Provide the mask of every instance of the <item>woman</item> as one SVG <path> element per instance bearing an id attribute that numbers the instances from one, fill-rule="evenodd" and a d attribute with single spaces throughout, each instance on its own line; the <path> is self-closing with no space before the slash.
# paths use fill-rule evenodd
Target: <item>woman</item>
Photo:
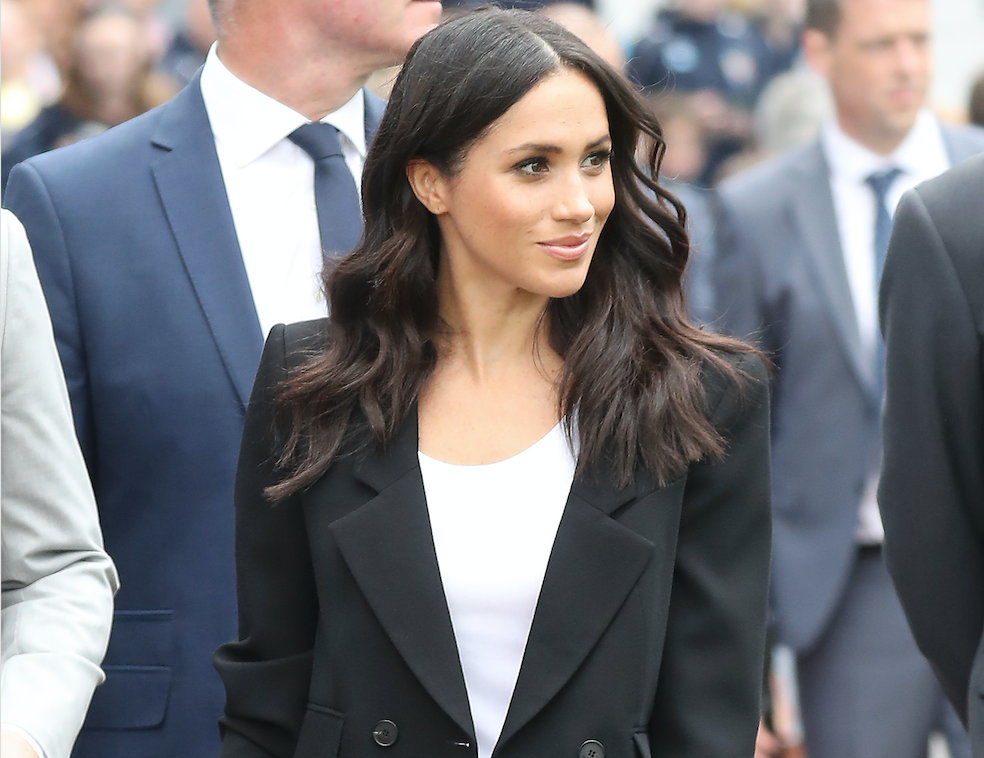
<path id="1" fill-rule="evenodd" d="M 763 362 L 740 344 L 703 333 L 686 324 L 679 282 L 688 256 L 681 209 L 654 181 L 660 146 L 647 173 L 632 158 L 642 131 L 658 141 L 658 127 L 626 81 L 560 26 L 526 13 L 485 10 L 447 22 L 421 39 L 408 55 L 367 161 L 363 186 L 366 229 L 361 245 L 326 274 L 331 319 L 271 331 L 247 414 L 236 489 L 240 640 L 220 648 L 215 660 L 227 690 L 222 756 L 455 756 L 651 756 L 750 756 L 758 721 L 770 540 L 767 386 Z"/>

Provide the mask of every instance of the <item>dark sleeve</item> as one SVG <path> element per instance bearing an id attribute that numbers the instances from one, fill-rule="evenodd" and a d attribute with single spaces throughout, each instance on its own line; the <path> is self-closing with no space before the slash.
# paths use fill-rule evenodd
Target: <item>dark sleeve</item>
<path id="1" fill-rule="evenodd" d="M 303 513 L 297 495 L 273 504 L 263 494 L 264 489 L 278 480 L 273 463 L 275 453 L 273 401 L 275 388 L 286 376 L 285 327 L 279 324 L 270 331 L 247 409 L 235 486 L 237 592 L 239 615 L 239 640 L 219 647 L 212 659 L 226 688 L 225 712 L 220 721 L 222 758 L 292 757 L 307 702 L 311 676 L 312 654 L 318 614 L 318 601 Z"/>
<path id="2" fill-rule="evenodd" d="M 759 358 L 747 355 L 738 366 L 749 375 L 742 388 L 728 386 L 713 412 L 712 421 L 728 442 L 724 458 L 694 464 L 689 472 L 684 498 L 665 643 L 653 715 L 649 729 L 653 757 L 749 758 L 753 752 L 759 717 L 766 630 L 771 541 L 769 414 L 769 393 L 766 369 Z"/>
<path id="3" fill-rule="evenodd" d="M 52 322 L 57 348 L 68 388 L 77 435 L 99 500 L 99 483 L 95 475 L 97 470 L 95 438 L 89 393 L 88 367 L 84 348 L 83 327 L 80 321 L 73 274 L 67 243 L 56 207 L 43 177 L 30 163 L 22 163 L 12 169 L 3 204 L 15 214 L 25 227 Z"/>
<path id="4" fill-rule="evenodd" d="M 886 559 L 916 641 L 933 666 L 951 702 L 966 724 L 969 675 L 984 623 L 984 551 L 973 519 L 984 501 L 984 418 L 980 336 L 962 282 L 938 229 L 920 195 L 912 191 L 905 196 L 897 211 L 882 281 L 880 315 L 886 346 L 886 400 L 883 419 L 883 466 L 878 495 L 886 534 Z M 979 257 L 979 247 L 963 254 Z"/>

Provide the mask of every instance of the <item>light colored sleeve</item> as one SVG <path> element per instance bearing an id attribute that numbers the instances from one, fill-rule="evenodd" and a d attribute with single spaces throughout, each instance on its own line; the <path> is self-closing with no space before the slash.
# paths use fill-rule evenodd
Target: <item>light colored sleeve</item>
<path id="1" fill-rule="evenodd" d="M 5 725 L 0 728 L 0 734 L 8 733 L 12 733 L 17 735 L 24 740 L 27 744 L 34 752 L 38 758 L 48 758 L 43 749 L 32 736 L 19 727 L 11 725 Z"/>
<path id="2" fill-rule="evenodd" d="M 68 395 L 45 302 L 24 228 L 8 210 L 0 218 L 0 489 L 0 573 L 2 577 L 0 609 L 0 721 L 25 733 L 42 748 L 45 758 L 68 758 L 96 686 L 104 679 L 100 664 L 107 648 L 118 576 L 103 547 L 96 506 L 84 461 L 76 439 Z"/>

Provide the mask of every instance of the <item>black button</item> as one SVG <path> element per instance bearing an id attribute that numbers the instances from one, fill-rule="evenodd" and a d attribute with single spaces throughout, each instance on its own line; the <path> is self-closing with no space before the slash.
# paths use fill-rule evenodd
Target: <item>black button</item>
<path id="1" fill-rule="evenodd" d="M 388 747 L 393 745 L 396 741 L 399 735 L 399 731 L 395 723 L 389 720 L 381 720 L 375 727 L 372 734 L 375 742 L 382 747 Z"/>
<path id="2" fill-rule="evenodd" d="M 579 752 L 579 758 L 605 758 L 605 750 L 603 745 L 599 742 L 595 740 L 586 740 L 581 746 Z"/>

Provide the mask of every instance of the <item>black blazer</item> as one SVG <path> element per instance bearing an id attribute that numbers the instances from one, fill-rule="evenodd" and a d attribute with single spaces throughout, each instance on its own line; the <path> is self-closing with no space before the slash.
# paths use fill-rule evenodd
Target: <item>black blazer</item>
<path id="1" fill-rule="evenodd" d="M 969 729 L 974 758 L 984 758 L 984 459 L 984 250 L 984 218 L 979 209 L 984 190 L 984 156 L 977 156 L 905 194 L 897 210 L 881 283 L 880 316 L 887 350 L 882 472 L 879 485 L 879 500 L 885 531 L 886 560 L 917 644 L 929 660 L 951 702 Z"/>
<path id="2" fill-rule="evenodd" d="M 742 394 L 716 373 L 706 379 L 712 420 L 729 442 L 723 461 L 698 463 L 665 487 L 657 488 L 643 472 L 624 490 L 615 489 L 607 472 L 591 471 L 575 481 L 553 546 L 519 677 L 495 755 L 504 758 L 748 757 L 752 754 L 759 714 L 771 535 L 768 384 L 760 359 L 736 358 L 751 378 Z M 271 462 L 271 400 L 274 388 L 322 337 L 324 321 L 274 328 L 268 338 L 247 413 L 236 487 L 240 640 L 220 647 L 214 659 L 227 691 L 221 756 L 242 756 L 466 758 L 477 754 L 467 698 L 433 544 L 417 455 L 416 413 L 412 414 L 385 451 L 338 462 L 309 490 L 272 507 L 260 492 L 276 479 Z"/>

